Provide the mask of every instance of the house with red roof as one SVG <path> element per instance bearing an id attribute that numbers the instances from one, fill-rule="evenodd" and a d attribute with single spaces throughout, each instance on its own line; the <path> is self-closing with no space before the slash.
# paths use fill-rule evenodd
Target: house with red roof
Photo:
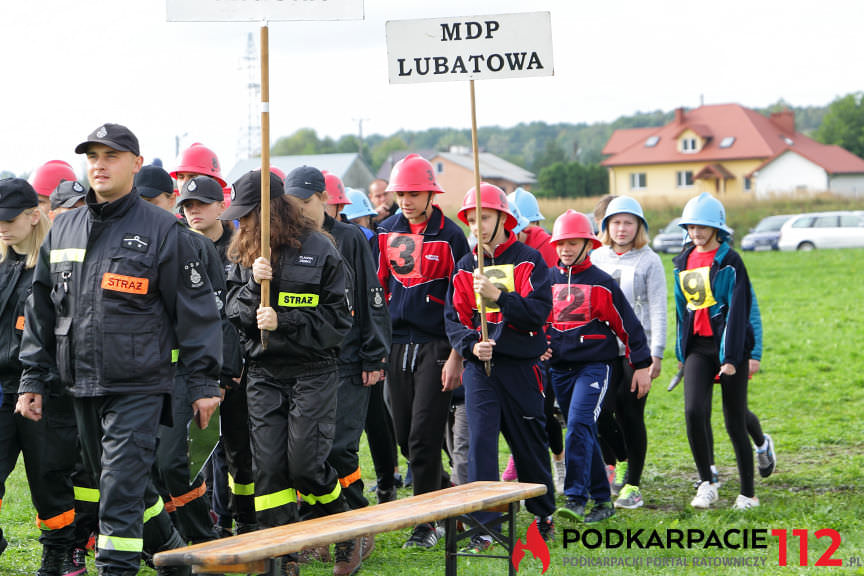
<path id="1" fill-rule="evenodd" d="M 737 104 L 703 105 L 691 110 L 678 109 L 672 122 L 662 127 L 615 130 L 603 150 L 606 159 L 601 163 L 609 169 L 610 193 L 654 197 L 694 196 L 702 192 L 709 192 L 719 197 L 732 196 L 764 197 L 805 193 L 810 194 L 828 191 L 846 195 L 864 195 L 864 160 L 839 147 L 824 145 L 796 131 L 794 113 L 789 109 L 766 116 Z"/>

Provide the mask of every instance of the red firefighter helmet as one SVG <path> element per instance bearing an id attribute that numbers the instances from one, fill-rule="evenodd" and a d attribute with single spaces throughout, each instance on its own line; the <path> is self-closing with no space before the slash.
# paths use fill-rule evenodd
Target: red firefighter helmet
<path id="1" fill-rule="evenodd" d="M 414 191 L 418 192 L 431 191 L 437 193 L 444 193 L 444 190 L 439 187 L 435 179 L 433 167 L 430 162 L 418 154 L 413 153 L 406 156 L 394 165 L 386 191 L 395 192 L 409 192 Z"/>
<path id="2" fill-rule="evenodd" d="M 49 196 L 62 181 L 75 181 L 77 178 L 71 166 L 67 162 L 60 160 L 51 160 L 39 167 L 33 174 L 30 179 L 30 183 L 37 193 L 42 196 Z"/>
<path id="3" fill-rule="evenodd" d="M 556 243 L 563 240 L 583 238 L 591 241 L 594 249 L 598 248 L 602 243 L 595 236 L 590 222 L 587 216 L 572 209 L 569 209 L 557 218 L 554 224 L 552 236 L 550 240 L 551 243 Z"/>
<path id="4" fill-rule="evenodd" d="M 322 171 L 325 181 L 325 186 L 328 196 L 327 205 L 343 205 L 352 204 L 351 200 L 347 197 L 342 180 L 337 176 L 326 171 Z"/>
<path id="5" fill-rule="evenodd" d="M 178 161 L 178 165 L 170 173 L 171 177 L 176 178 L 177 173 L 192 173 L 210 176 L 219 182 L 221 186 L 226 187 L 227 183 L 223 178 L 221 174 L 220 164 L 217 155 L 210 149 L 200 143 L 194 143 L 183 151 Z"/>
<path id="6" fill-rule="evenodd" d="M 506 195 L 502 189 L 494 185 L 487 183 L 481 183 L 480 188 L 480 198 L 481 208 L 487 208 L 499 211 L 505 215 L 504 228 L 511 231 L 519 222 L 510 210 L 508 201 Z M 476 196 L 475 189 L 473 186 L 465 195 L 463 199 L 462 206 L 457 214 L 459 219 L 468 226 L 468 212 L 476 209 Z"/>
<path id="7" fill-rule="evenodd" d="M 280 179 L 284 182 L 286 174 L 279 168 L 271 165 L 270 168 L 270 172 L 277 175 Z"/>

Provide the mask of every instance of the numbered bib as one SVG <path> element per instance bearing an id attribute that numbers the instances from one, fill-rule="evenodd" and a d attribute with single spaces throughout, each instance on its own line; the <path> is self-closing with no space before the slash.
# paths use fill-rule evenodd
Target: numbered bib
<path id="1" fill-rule="evenodd" d="M 515 292 L 514 266 L 509 264 L 503 265 L 487 266 L 483 268 L 483 273 L 490 281 L 494 286 L 503 292 Z M 501 310 L 495 301 L 485 300 L 486 308 L 486 312 L 497 312 Z M 481 296 L 475 292 L 475 299 L 479 304 Z"/>
<path id="2" fill-rule="evenodd" d="M 552 286 L 553 296 L 553 304 L 552 317 L 554 323 L 567 323 L 572 324 L 576 327 L 583 325 L 590 321 L 592 317 L 591 310 L 591 289 L 590 285 L 572 284 L 556 284 Z"/>
<path id="3" fill-rule="evenodd" d="M 707 308 L 716 304 L 710 285 L 710 267 L 702 267 L 683 271 L 679 276 L 680 287 L 687 302 L 687 308 L 690 310 L 697 310 Z"/>
<path id="4" fill-rule="evenodd" d="M 423 236 L 418 234 L 396 233 L 390 233 L 387 237 L 387 257 L 390 269 L 394 277 L 398 279 L 417 279 L 422 278 L 421 269 L 421 259 L 423 243 Z"/>

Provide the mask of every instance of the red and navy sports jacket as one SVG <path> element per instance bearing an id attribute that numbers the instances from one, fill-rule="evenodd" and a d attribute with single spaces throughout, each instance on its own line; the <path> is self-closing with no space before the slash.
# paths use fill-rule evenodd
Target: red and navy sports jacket
<path id="1" fill-rule="evenodd" d="M 470 251 L 463 231 L 436 206 L 432 206 L 431 214 L 423 234 L 412 234 L 408 220 L 400 212 L 379 223 L 376 248 L 377 274 L 388 301 L 393 330 L 392 343 L 422 343 L 446 338 L 443 314 L 448 290 L 457 261 Z"/>
<path id="2" fill-rule="evenodd" d="M 486 310 L 488 337 L 496 342 L 492 359 L 535 360 L 546 350 L 544 325 L 552 307 L 548 268 L 539 252 L 516 240 L 515 234 L 509 233 L 509 239 L 497 247 L 492 258 L 484 261 L 484 266 L 512 266 L 513 291 L 503 291 L 496 304 L 498 309 Z M 480 339 L 480 316 L 473 286 L 473 272 L 476 267 L 476 255 L 471 253 L 459 260 L 447 301 L 445 316 L 448 337 L 453 347 L 467 360 L 480 362 L 473 354 L 473 347 Z M 491 269 L 483 268 L 490 278 L 494 278 Z"/>
<path id="3" fill-rule="evenodd" d="M 545 262 L 549 268 L 556 266 L 558 262 L 558 256 L 554 245 L 550 241 L 552 236 L 540 226 L 528 226 L 523 231 L 526 236 L 524 244 L 539 251 Z"/>
<path id="4" fill-rule="evenodd" d="M 550 282 L 552 286 L 553 309 L 549 317 L 549 328 L 548 333 L 553 354 L 549 365 L 554 368 L 569 368 L 591 362 L 607 362 L 619 357 L 619 352 L 616 336 L 624 343 L 627 356 L 635 370 L 651 365 L 650 352 L 643 328 L 616 282 L 610 275 L 591 264 L 590 257 L 579 265 L 565 266 L 561 264 L 550 270 Z"/>

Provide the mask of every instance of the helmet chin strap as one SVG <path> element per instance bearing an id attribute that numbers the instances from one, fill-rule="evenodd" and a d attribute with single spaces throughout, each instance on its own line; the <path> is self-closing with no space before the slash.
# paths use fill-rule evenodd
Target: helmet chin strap
<path id="1" fill-rule="evenodd" d="M 425 206 L 422 212 L 421 211 L 421 215 L 429 216 L 428 210 L 431 203 L 431 199 L 433 194 L 435 193 L 432 192 L 428 192 L 427 201 Z"/>
<path id="2" fill-rule="evenodd" d="M 586 254 L 585 252 L 590 242 L 586 239 L 575 260 L 574 261 L 574 265 L 581 264 Z"/>

